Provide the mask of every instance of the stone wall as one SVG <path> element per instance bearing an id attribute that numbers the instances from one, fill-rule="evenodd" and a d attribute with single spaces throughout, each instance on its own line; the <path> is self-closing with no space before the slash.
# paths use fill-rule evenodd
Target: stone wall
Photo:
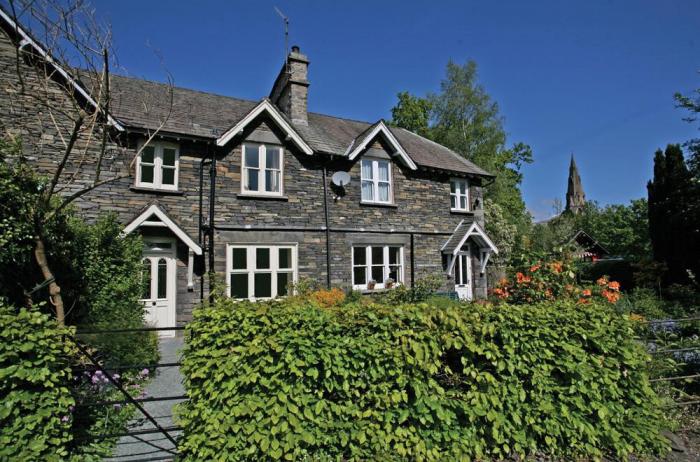
<path id="1" fill-rule="evenodd" d="M 140 139 L 138 134 L 118 134 L 110 138 L 103 166 L 103 180 L 131 172 L 131 177 L 107 184 L 85 195 L 74 204 L 86 218 L 91 219 L 104 212 L 115 212 L 122 223 L 127 224 L 149 205 L 156 203 L 196 241 L 198 237 L 200 162 L 216 151 L 215 253 L 216 271 L 223 275 L 225 271 L 226 244 L 234 242 L 299 242 L 299 274 L 326 282 L 326 248 L 323 191 L 323 166 L 327 169 L 328 214 L 331 228 L 331 283 L 346 288 L 351 282 L 350 251 L 353 242 L 370 239 L 379 244 L 399 240 L 404 244 L 405 262 L 405 283 L 410 284 L 410 265 L 414 259 L 416 278 L 442 271 L 441 246 L 463 218 L 473 215 L 450 212 L 449 174 L 432 171 L 412 171 L 397 162 L 392 163 L 394 202 L 390 207 L 360 204 L 360 162 L 318 154 L 309 157 L 284 141 L 285 137 L 270 120 L 262 116 L 256 125 L 251 126 L 224 148 L 216 148 L 213 140 L 177 138 L 180 148 L 179 190 L 174 192 L 151 191 L 135 188 L 132 165 Z M 0 31 L 0 128 L 3 133 L 21 137 L 28 159 L 44 173 L 53 172 L 62 155 L 61 135 L 44 111 L 40 111 L 34 99 L 18 92 L 14 45 Z M 284 195 L 279 198 L 247 197 L 241 194 L 241 142 L 246 139 L 273 142 L 285 145 L 283 175 Z M 94 177 L 98 145 L 82 134 L 78 141 L 79 152 L 84 153 L 71 160 L 62 179 L 63 192 L 68 194 L 90 183 Z M 187 290 L 187 249 L 181 244 L 178 249 L 178 294 L 177 313 L 178 323 L 190 320 L 192 304 L 200 298 L 200 280 L 205 271 L 204 259 L 197 259 L 193 292 Z M 341 191 L 331 186 L 330 177 L 336 171 L 350 172 L 352 182 Z M 59 107 L 71 104 L 62 89 L 54 85 L 50 90 L 50 101 Z M 21 64 L 26 86 L 44 89 L 31 67 Z M 205 223 L 209 206 L 208 194 L 210 186 L 207 166 L 204 177 L 203 206 Z M 481 197 L 481 187 L 478 179 L 473 179 L 471 187 L 472 197 Z M 390 152 L 381 142 L 375 142 L 369 149 Z M 414 255 L 409 255 L 410 233 L 414 234 Z M 69 119 L 60 119 L 57 124 L 64 128 L 72 126 Z M 483 287 L 486 281 L 475 272 L 475 284 Z M 474 218 L 483 222 L 483 212 L 475 211 Z M 451 289 L 451 281 L 446 278 L 445 289 Z"/>

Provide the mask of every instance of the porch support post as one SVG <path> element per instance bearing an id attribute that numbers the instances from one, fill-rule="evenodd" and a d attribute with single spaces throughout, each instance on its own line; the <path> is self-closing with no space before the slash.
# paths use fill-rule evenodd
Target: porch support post
<path id="1" fill-rule="evenodd" d="M 188 291 L 193 291 L 194 289 L 193 275 L 194 259 L 194 253 L 192 249 L 188 249 L 188 258 L 187 281 L 187 287 Z"/>

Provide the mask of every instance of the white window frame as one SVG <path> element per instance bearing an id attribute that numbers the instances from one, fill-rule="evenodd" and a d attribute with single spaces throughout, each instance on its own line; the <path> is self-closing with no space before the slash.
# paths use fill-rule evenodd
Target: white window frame
<path id="1" fill-rule="evenodd" d="M 241 193 L 248 195 L 271 196 L 282 196 L 284 189 L 284 150 L 283 146 L 272 144 L 249 142 L 244 142 L 241 148 Z M 265 191 L 265 172 L 267 169 L 266 161 L 267 157 L 266 154 L 268 147 L 278 149 L 280 153 L 279 166 L 279 191 Z M 249 190 L 246 186 L 247 169 L 245 155 L 246 147 L 258 147 L 258 184 L 259 190 Z"/>
<path id="2" fill-rule="evenodd" d="M 394 281 L 394 287 L 403 284 L 405 277 L 404 246 L 400 244 L 364 244 L 360 245 L 355 245 L 351 246 L 351 276 L 352 286 L 354 290 L 368 290 L 367 282 L 371 279 L 372 262 L 371 259 L 371 247 L 379 247 L 383 248 L 383 281 L 375 281 L 376 283 L 373 290 L 378 290 L 385 289 L 385 283 L 389 276 L 390 271 L 389 252 L 389 247 L 394 247 L 399 248 L 399 275 L 398 280 Z M 365 267 L 366 282 L 357 284 L 354 278 L 354 271 L 355 267 Z M 355 265 L 354 258 L 355 252 L 355 248 L 364 248 L 365 252 L 365 265 Z"/>
<path id="3" fill-rule="evenodd" d="M 366 158 L 360 159 L 360 187 L 361 203 L 372 204 L 393 204 L 393 178 L 392 163 L 389 159 Z M 373 200 L 364 199 L 362 196 L 362 183 L 365 181 L 372 181 Z M 379 183 L 388 183 L 389 188 L 388 201 L 383 201 L 379 200 Z M 379 180 L 379 162 L 385 162 L 388 166 L 388 181 Z M 371 179 L 363 177 L 363 171 L 362 164 L 365 162 L 371 162 L 372 166 L 372 173 L 373 177 Z"/>
<path id="4" fill-rule="evenodd" d="M 235 243 L 227 245 L 226 274 L 227 296 L 231 297 L 231 274 L 248 274 L 248 300 L 254 301 L 256 300 L 273 299 L 278 297 L 277 278 L 277 273 L 285 273 L 292 274 L 292 283 L 296 283 L 298 279 L 298 269 L 297 250 L 298 246 L 296 243 L 276 244 L 255 244 Z M 255 282 L 254 275 L 257 273 L 271 273 L 271 297 L 254 297 Z M 267 248 L 270 252 L 270 269 L 257 269 L 255 266 L 256 250 L 260 248 Z M 233 269 L 233 249 L 246 249 L 246 269 Z M 279 269 L 279 254 L 278 250 L 282 248 L 287 249 L 291 249 L 291 269 Z"/>
<path id="5" fill-rule="evenodd" d="M 464 178 L 450 178 L 450 206 L 452 211 L 458 211 L 462 212 L 471 210 L 470 197 L 469 183 L 468 179 Z M 463 209 L 460 205 L 461 201 L 459 200 L 464 197 L 466 206 Z M 453 196 L 455 198 L 455 202 L 456 206 L 452 208 L 452 200 Z M 456 182 L 455 191 L 456 192 L 452 192 L 452 184 Z M 464 190 L 461 188 L 464 187 Z"/>
<path id="6" fill-rule="evenodd" d="M 135 186 L 140 187 L 159 190 L 175 191 L 178 190 L 179 178 L 179 164 L 180 150 L 178 144 L 164 141 L 152 141 L 146 145 L 143 142 L 139 148 L 140 152 L 136 159 L 136 175 Z M 141 168 L 143 151 L 146 147 L 153 147 L 154 151 L 154 160 L 153 165 L 154 167 L 153 182 L 143 182 L 141 176 L 142 172 Z M 171 169 L 171 166 L 163 167 L 163 153 L 164 149 L 175 149 L 174 184 L 170 185 L 162 183 L 163 173 L 163 168 Z"/>

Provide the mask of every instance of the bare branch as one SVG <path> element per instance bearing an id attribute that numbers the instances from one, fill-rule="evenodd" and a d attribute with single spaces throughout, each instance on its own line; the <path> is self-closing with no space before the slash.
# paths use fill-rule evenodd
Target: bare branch
<path id="1" fill-rule="evenodd" d="M 78 115 L 78 118 L 75 122 L 72 133 L 64 152 L 63 158 L 56 168 L 49 187 L 45 196 L 46 200 L 48 201 L 52 195 L 69 158 L 72 153 L 74 144 L 78 138 L 83 122 L 83 117 Z"/>

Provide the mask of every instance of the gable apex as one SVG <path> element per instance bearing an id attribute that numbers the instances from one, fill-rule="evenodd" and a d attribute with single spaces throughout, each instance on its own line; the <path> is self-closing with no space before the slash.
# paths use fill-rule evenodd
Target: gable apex
<path id="1" fill-rule="evenodd" d="M 382 136 L 395 151 L 391 155 L 397 154 L 403 163 L 411 170 L 417 170 L 417 166 L 381 118 L 379 121 L 371 126 L 352 141 L 345 154 L 350 160 L 355 160 L 378 136 Z"/>
<path id="2" fill-rule="evenodd" d="M 290 139 L 301 151 L 308 155 L 313 154 L 313 150 L 271 102 L 269 99 L 265 98 L 232 127 L 228 130 L 216 140 L 217 146 L 224 146 L 232 139 L 243 131 L 247 126 L 264 113 L 270 116 L 274 122 Z"/>

